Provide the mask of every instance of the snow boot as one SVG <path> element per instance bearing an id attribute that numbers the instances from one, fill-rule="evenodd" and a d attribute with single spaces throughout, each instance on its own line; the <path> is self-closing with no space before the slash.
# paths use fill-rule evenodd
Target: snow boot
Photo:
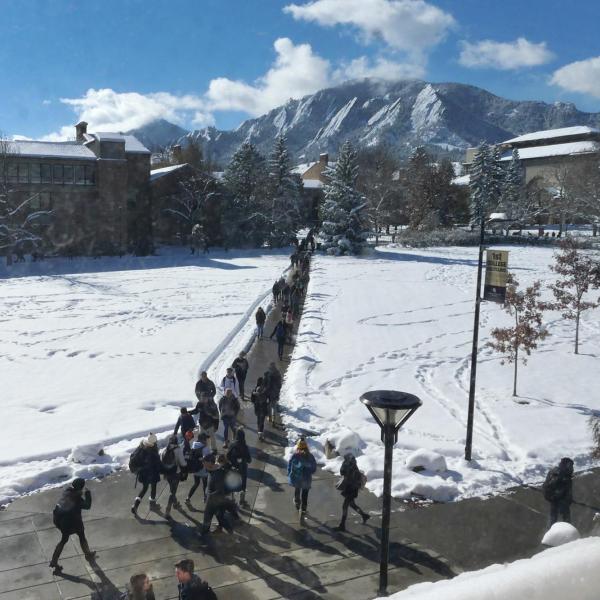
<path id="1" fill-rule="evenodd" d="M 264 441 L 264 436 L 263 432 L 259 432 L 258 439 L 261 443 L 262 442 Z"/>
<path id="2" fill-rule="evenodd" d="M 97 553 L 94 551 L 90 551 L 84 555 L 86 560 L 89 562 L 92 562 L 97 557 Z"/>
<path id="3" fill-rule="evenodd" d="M 161 507 L 160 506 L 156 499 L 150 498 L 149 503 L 149 507 L 151 511 L 159 511 Z"/>
<path id="4" fill-rule="evenodd" d="M 55 575 L 59 575 L 63 572 L 63 567 L 61 565 L 54 561 L 53 561 L 49 563 L 49 567 L 53 569 L 53 574 Z"/>
<path id="5" fill-rule="evenodd" d="M 135 499 L 134 503 L 131 508 L 131 510 L 132 514 L 137 515 L 137 511 L 139 506 L 141 502 L 141 500 L 139 497 Z"/>
<path id="6" fill-rule="evenodd" d="M 339 525 L 333 528 L 334 531 L 339 532 L 345 532 L 346 530 L 344 521 L 342 521 Z"/>

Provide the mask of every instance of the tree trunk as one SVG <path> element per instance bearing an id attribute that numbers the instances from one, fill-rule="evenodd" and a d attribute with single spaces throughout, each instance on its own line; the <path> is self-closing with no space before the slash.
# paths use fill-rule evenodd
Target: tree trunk
<path id="1" fill-rule="evenodd" d="M 517 386 L 518 364 L 518 348 L 517 351 L 515 355 L 514 374 L 513 381 L 513 397 L 517 397 Z"/>
<path id="2" fill-rule="evenodd" d="M 576 322 L 575 343 L 575 354 L 578 354 L 579 333 L 580 313 L 578 310 L 576 317 Z"/>

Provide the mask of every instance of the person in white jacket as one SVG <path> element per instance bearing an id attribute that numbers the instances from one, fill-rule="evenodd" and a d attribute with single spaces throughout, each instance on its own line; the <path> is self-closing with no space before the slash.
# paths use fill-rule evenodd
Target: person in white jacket
<path id="1" fill-rule="evenodd" d="M 161 455 L 161 462 L 165 478 L 169 485 L 170 493 L 165 513 L 165 517 L 170 518 L 171 507 L 179 508 L 181 504 L 177 501 L 176 494 L 181 479 L 180 474 L 187 469 L 187 463 L 183 453 L 183 449 L 179 444 L 177 435 L 171 435 L 166 446 Z"/>
<path id="2" fill-rule="evenodd" d="M 227 389 L 231 389 L 235 397 L 239 399 L 240 395 L 239 383 L 236 376 L 233 367 L 228 367 L 226 373 L 221 382 L 221 387 L 223 395 L 225 395 Z"/>

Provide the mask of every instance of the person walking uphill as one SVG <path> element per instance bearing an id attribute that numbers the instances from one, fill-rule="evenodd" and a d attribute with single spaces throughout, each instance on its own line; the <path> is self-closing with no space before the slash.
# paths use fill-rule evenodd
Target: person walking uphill
<path id="1" fill-rule="evenodd" d="M 208 378 L 206 370 L 201 373 L 200 379 L 197 382 L 195 388 L 195 394 L 198 400 L 202 400 L 202 395 L 207 395 L 213 399 L 216 395 L 216 387 L 213 381 Z"/>
<path id="2" fill-rule="evenodd" d="M 138 447 L 132 454 L 130 458 L 129 465 L 130 470 L 136 475 L 136 484 L 138 479 L 142 484 L 142 489 L 136 498 L 130 511 L 135 515 L 143 497 L 150 487 L 150 497 L 149 501 L 151 509 L 157 509 L 156 492 L 157 485 L 160 480 L 160 476 L 163 471 L 157 445 L 157 436 L 151 432 L 148 437 L 142 441 Z"/>
<path id="3" fill-rule="evenodd" d="M 162 469 L 166 480 L 169 486 L 170 494 L 165 512 L 165 516 L 169 519 L 172 506 L 178 509 L 180 505 L 177 500 L 176 495 L 179 484 L 181 480 L 181 474 L 186 469 L 187 465 L 182 449 L 179 445 L 177 435 L 173 434 L 169 439 L 167 446 L 163 451 L 161 458 Z"/>
<path id="4" fill-rule="evenodd" d="M 345 526 L 349 506 L 352 507 L 362 518 L 364 525 L 371 516 L 365 512 L 354 502 L 357 496 L 359 491 L 363 485 L 363 476 L 358 468 L 355 457 L 350 452 L 344 456 L 344 460 L 340 470 L 340 474 L 343 479 L 336 486 L 344 498 L 342 510 L 342 518 L 340 524 L 334 529 L 337 531 L 346 531 Z"/>
<path id="5" fill-rule="evenodd" d="M 264 423 L 269 411 L 269 403 L 267 393 L 267 389 L 263 377 L 259 377 L 255 388 L 251 395 L 251 400 L 254 405 L 254 410 L 257 420 L 257 429 L 259 441 L 264 441 Z"/>
<path id="6" fill-rule="evenodd" d="M 246 357 L 246 352 L 241 351 L 238 357 L 235 358 L 232 364 L 233 369 L 234 369 L 239 386 L 239 398 L 243 401 L 245 398 L 245 390 L 244 386 L 246 378 L 247 373 L 249 369 L 249 365 L 248 361 Z"/>
<path id="7" fill-rule="evenodd" d="M 235 436 L 236 426 L 236 418 L 240 409 L 240 405 L 238 400 L 231 389 L 229 387 L 219 401 L 219 409 L 224 427 L 224 434 L 223 432 L 224 442 L 223 447 L 227 448 L 229 444 L 229 430 L 231 429 L 233 435 Z"/>
<path id="8" fill-rule="evenodd" d="M 264 334 L 264 327 L 266 320 L 266 314 L 260 306 L 255 314 L 255 317 L 257 329 L 257 335 L 258 339 L 262 339 Z"/>
<path id="9" fill-rule="evenodd" d="M 240 473 L 242 482 L 241 481 L 240 499 L 239 501 L 241 506 L 247 506 L 245 498 L 247 482 L 248 464 L 252 461 L 249 449 L 246 442 L 244 429 L 240 427 L 236 433 L 236 437 L 227 454 L 227 458 L 232 467 Z"/>
<path id="10" fill-rule="evenodd" d="M 185 434 L 189 431 L 193 431 L 196 425 L 192 415 L 188 411 L 186 407 L 182 407 L 180 410 L 180 415 L 177 421 L 174 431 L 174 435 L 176 436 L 181 426 L 181 433 L 184 438 Z"/>
<path id="11" fill-rule="evenodd" d="M 283 352 L 286 340 L 287 334 L 287 330 L 285 320 L 282 318 L 275 326 L 273 331 L 270 336 L 271 340 L 275 334 L 278 346 L 278 356 L 280 361 L 283 360 Z"/>
<path id="12" fill-rule="evenodd" d="M 543 485 L 544 498 L 550 503 L 550 525 L 554 525 L 560 513 L 563 520 L 571 523 L 570 506 L 573 500 L 572 495 L 573 460 L 567 457 L 563 457 L 560 461 L 559 465 L 550 470 Z"/>
<path id="13" fill-rule="evenodd" d="M 317 467 L 315 458 L 310 452 L 307 443 L 302 437 L 297 443 L 295 451 L 288 463 L 288 467 L 287 472 L 290 485 L 294 487 L 294 503 L 299 513 L 301 521 L 307 510 L 308 495 L 312 484 L 312 477 Z"/>
<path id="14" fill-rule="evenodd" d="M 194 482 L 188 493 L 185 501 L 188 506 L 193 495 L 202 481 L 204 496 L 204 502 L 206 502 L 208 472 L 204 464 L 204 459 L 214 454 L 208 446 L 208 437 L 206 433 L 200 433 L 197 441 L 193 442 L 191 451 L 188 462 L 188 471 L 193 474 Z"/>
<path id="15" fill-rule="evenodd" d="M 217 451 L 216 438 L 216 432 L 219 426 L 219 411 L 217 405 L 209 392 L 202 392 L 195 408 L 189 414 L 198 414 L 198 423 L 202 433 L 206 435 L 210 443 L 211 449 Z"/>
<path id="16" fill-rule="evenodd" d="M 85 480 L 81 478 L 76 478 L 69 487 L 65 489 L 59 501 L 55 506 L 53 512 L 53 523 L 60 531 L 62 536 L 53 553 L 49 566 L 54 569 L 56 575 L 64 569 L 58 562 L 63 550 L 71 535 L 75 534 L 79 537 L 80 544 L 86 560 L 91 561 L 95 558 L 96 554 L 90 550 L 85 534 L 81 511 L 90 509 L 92 502 L 90 490 L 84 490 Z"/>
<path id="17" fill-rule="evenodd" d="M 231 389 L 235 397 L 239 399 L 240 393 L 239 383 L 235 374 L 233 366 L 226 369 L 226 374 L 223 378 L 221 382 L 221 388 L 224 394 L 227 389 Z"/>

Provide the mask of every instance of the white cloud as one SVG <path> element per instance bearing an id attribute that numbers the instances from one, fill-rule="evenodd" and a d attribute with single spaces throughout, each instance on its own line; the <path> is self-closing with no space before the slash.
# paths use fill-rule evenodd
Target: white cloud
<path id="1" fill-rule="evenodd" d="M 587 94 L 600 99 L 600 56 L 584 60 L 578 61 L 565 65 L 554 72 L 551 79 L 551 83 L 569 91 Z"/>
<path id="2" fill-rule="evenodd" d="M 304 5 L 292 4 L 285 7 L 284 11 L 290 14 L 297 20 L 313 21 L 323 26 L 348 25 L 353 26 L 359 30 L 365 43 L 377 38 L 385 42 L 391 49 L 398 50 L 417 56 L 425 50 L 438 44 L 455 22 L 452 15 L 422 0 L 315 0 Z"/>
<path id="3" fill-rule="evenodd" d="M 378 57 L 373 61 L 364 55 L 342 66 L 334 72 L 334 81 L 342 81 L 350 79 L 359 79 L 370 77 L 393 81 L 406 78 L 422 78 L 425 74 L 425 63 L 406 63 L 398 62 L 381 57 Z"/>
<path id="4" fill-rule="evenodd" d="M 326 87 L 330 82 L 330 62 L 315 54 L 309 44 L 296 45 L 288 38 L 280 38 L 275 41 L 274 46 L 277 56 L 273 66 L 253 84 L 222 78 L 211 80 L 206 96 L 207 104 L 211 110 L 240 110 L 255 116 L 260 115 L 292 98 L 298 98 Z"/>
<path id="5" fill-rule="evenodd" d="M 473 43 L 463 41 L 459 61 L 463 66 L 479 68 L 485 67 L 503 70 L 508 70 L 541 65 L 546 63 L 553 59 L 554 55 L 547 47 L 546 42 L 534 43 L 521 37 L 512 42 L 499 42 L 492 40 L 484 40 Z"/>
<path id="6" fill-rule="evenodd" d="M 199 127 L 215 123 L 212 116 L 206 109 L 206 103 L 202 97 L 194 95 L 186 95 L 178 96 L 164 92 L 144 94 L 133 92 L 120 93 L 108 88 L 102 89 L 89 89 L 81 98 L 62 98 L 61 103 L 71 106 L 75 112 L 77 121 L 82 120 L 88 122 L 90 131 L 127 131 L 147 124 L 157 119 L 162 118 L 177 123 L 190 121 Z M 72 124 L 41 138 L 50 141 L 54 141 L 72 138 L 74 133 Z"/>

